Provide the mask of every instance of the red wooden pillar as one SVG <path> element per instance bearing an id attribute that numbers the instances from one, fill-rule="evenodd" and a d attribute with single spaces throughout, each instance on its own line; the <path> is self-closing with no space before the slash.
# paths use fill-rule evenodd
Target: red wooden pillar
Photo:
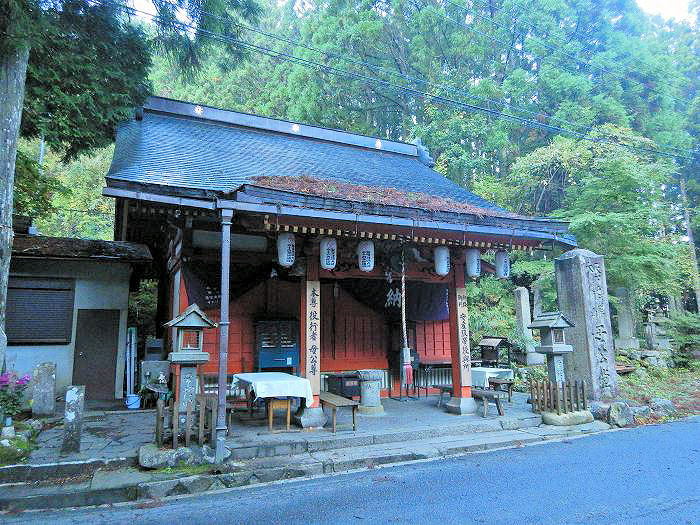
<path id="1" fill-rule="evenodd" d="M 459 414 L 473 413 L 476 408 L 474 401 L 471 396 L 471 364 L 469 334 L 469 325 L 463 254 L 461 253 L 452 255 L 449 289 L 450 341 L 453 387 L 453 395 L 446 407 L 448 411 Z"/>

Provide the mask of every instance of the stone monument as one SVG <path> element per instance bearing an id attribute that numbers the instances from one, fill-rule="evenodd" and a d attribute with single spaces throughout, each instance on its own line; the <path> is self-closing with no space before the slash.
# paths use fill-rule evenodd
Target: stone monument
<path id="1" fill-rule="evenodd" d="M 592 399 L 599 400 L 604 397 L 614 397 L 617 393 L 617 374 L 615 368 L 615 362 L 613 340 L 608 302 L 607 283 L 603 257 L 584 249 L 574 249 L 563 254 L 555 259 L 555 269 L 558 300 L 560 311 L 574 326 L 566 329 L 566 337 L 568 342 L 574 349 L 565 362 L 566 377 L 570 380 L 583 380 L 587 383 Z"/>
<path id="2" fill-rule="evenodd" d="M 52 362 L 45 362 L 36 366 L 33 372 L 32 416 L 37 417 L 49 417 L 54 415 L 55 411 L 55 405 L 56 365 Z"/>
<path id="3" fill-rule="evenodd" d="M 530 306 L 529 291 L 526 287 L 517 287 L 514 292 L 515 298 L 516 326 L 518 334 L 522 336 L 525 341 L 525 351 L 517 351 L 516 358 L 520 364 L 529 365 L 544 364 L 544 355 L 536 352 L 532 332 L 528 327 L 532 322 Z"/>
<path id="4" fill-rule="evenodd" d="M 63 443 L 61 449 L 61 453 L 69 453 L 80 452 L 82 424 L 84 408 L 85 386 L 69 386 L 66 392 L 65 400 L 64 423 L 64 432 Z"/>
<path id="5" fill-rule="evenodd" d="M 629 350 L 638 350 L 640 347 L 639 341 L 635 335 L 635 324 L 632 306 L 628 289 L 620 287 L 615 290 L 615 295 L 618 299 L 617 311 L 618 313 L 617 319 L 618 325 L 618 336 L 615 340 L 615 347 L 618 351 L 622 349 Z"/>
<path id="6" fill-rule="evenodd" d="M 360 379 L 360 389 L 361 387 L 360 404 L 358 407 L 358 411 L 363 414 L 380 415 L 384 414 L 384 410 L 380 396 L 381 383 L 383 376 L 383 371 L 369 369 L 367 370 L 358 370 L 357 372 Z"/>

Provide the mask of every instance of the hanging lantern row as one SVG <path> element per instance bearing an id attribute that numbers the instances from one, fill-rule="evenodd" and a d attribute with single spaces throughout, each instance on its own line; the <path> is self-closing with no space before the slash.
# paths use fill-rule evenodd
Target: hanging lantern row
<path id="1" fill-rule="evenodd" d="M 277 239 L 278 261 L 281 266 L 287 268 L 292 266 L 295 261 L 295 238 L 293 233 L 280 233 Z M 338 252 L 336 239 L 329 237 L 323 237 L 320 242 L 320 267 L 325 270 L 333 270 L 337 263 Z M 359 243 L 357 248 L 358 268 L 364 272 L 371 272 L 375 265 L 375 253 L 373 240 L 366 240 Z M 450 252 L 447 246 L 434 247 L 434 269 L 436 274 L 440 276 L 448 275 L 451 267 Z M 466 259 L 466 272 L 468 277 L 479 277 L 481 273 L 481 251 L 477 248 L 470 248 L 465 251 Z M 495 257 L 496 277 L 501 279 L 510 277 L 510 263 L 508 251 L 498 250 Z"/>

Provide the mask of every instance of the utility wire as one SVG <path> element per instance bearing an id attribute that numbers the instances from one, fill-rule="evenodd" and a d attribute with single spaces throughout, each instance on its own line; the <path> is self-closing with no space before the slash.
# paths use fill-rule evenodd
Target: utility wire
<path id="1" fill-rule="evenodd" d="M 224 43 L 234 44 L 240 47 L 258 52 L 267 56 L 297 64 L 326 73 L 381 85 L 388 88 L 407 94 L 467 110 L 474 111 L 479 111 L 494 117 L 518 123 L 530 128 L 567 134 L 595 143 L 613 143 L 610 141 L 588 136 L 572 130 L 538 122 L 492 109 L 434 94 L 429 93 L 405 86 L 396 85 L 384 80 L 344 70 L 247 42 L 229 35 L 224 35 L 207 30 L 179 21 L 166 24 L 156 15 L 122 4 L 108 0 L 92 0 L 99 4 L 107 4 L 119 7 L 128 12 L 141 14 L 150 18 L 157 24 L 169 27 L 178 27 L 189 34 L 195 34 L 209 37 Z M 639 146 L 617 143 L 625 148 L 675 158 L 693 159 L 694 157 L 681 155 Z"/>
<path id="2" fill-rule="evenodd" d="M 595 129 L 589 125 L 577 123 L 553 116 L 543 112 L 536 112 L 516 106 L 504 101 L 495 100 L 471 93 L 457 87 L 437 83 L 418 77 L 390 70 L 383 67 L 360 60 L 356 60 L 340 54 L 315 48 L 304 43 L 267 32 L 236 21 L 231 21 L 202 9 L 201 13 L 224 22 L 228 22 L 247 31 L 254 32 L 263 36 L 306 49 L 317 53 L 335 58 L 376 71 L 381 71 L 387 74 L 416 82 L 441 90 L 450 90 L 455 91 L 463 96 L 506 107 L 529 115 L 536 118 L 544 118 L 578 128 L 582 128 L 582 132 L 587 133 Z M 656 144 L 661 149 L 669 149 L 684 153 L 688 153 L 685 149 L 667 144 Z M 617 140 L 617 136 L 599 130 L 600 134 Z M 627 139 L 635 139 L 630 136 L 620 136 Z M 450 0 L 443 0 L 449 2 Z"/>

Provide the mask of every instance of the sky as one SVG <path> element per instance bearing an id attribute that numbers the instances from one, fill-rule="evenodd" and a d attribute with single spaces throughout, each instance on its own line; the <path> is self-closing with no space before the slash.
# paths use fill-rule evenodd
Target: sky
<path id="1" fill-rule="evenodd" d="M 636 0 L 639 7 L 646 12 L 650 14 L 659 15 L 666 19 L 674 18 L 678 20 L 691 20 L 687 10 L 688 6 L 688 0 Z"/>

